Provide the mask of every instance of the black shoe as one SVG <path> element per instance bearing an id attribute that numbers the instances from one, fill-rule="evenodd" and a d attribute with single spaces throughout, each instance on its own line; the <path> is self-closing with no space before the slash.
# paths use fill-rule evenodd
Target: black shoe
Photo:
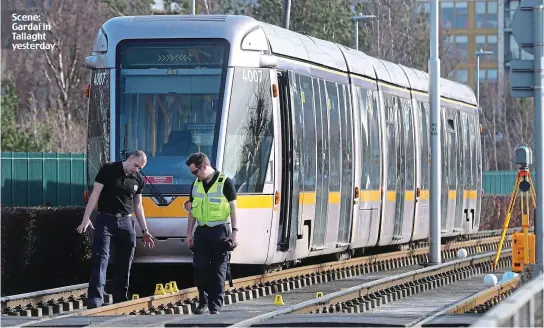
<path id="1" fill-rule="evenodd" d="M 210 314 L 219 314 L 219 311 L 215 310 L 211 311 L 210 310 Z"/>
<path id="2" fill-rule="evenodd" d="M 202 314 L 208 311 L 207 305 L 200 305 L 194 310 L 194 314 Z"/>

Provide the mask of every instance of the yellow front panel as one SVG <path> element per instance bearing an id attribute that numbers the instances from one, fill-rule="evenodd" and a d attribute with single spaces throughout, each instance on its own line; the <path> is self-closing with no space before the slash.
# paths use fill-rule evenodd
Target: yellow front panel
<path id="1" fill-rule="evenodd" d="M 185 210 L 183 204 L 190 198 L 187 196 L 183 196 L 177 197 L 173 200 L 171 204 L 167 206 L 157 206 L 151 198 L 143 196 L 143 205 L 146 218 L 149 217 L 163 218 L 164 217 L 187 217 L 188 214 Z"/>
<path id="2" fill-rule="evenodd" d="M 171 204 L 167 206 L 157 206 L 152 199 L 148 197 L 143 197 L 143 204 L 146 217 L 153 218 L 172 218 L 187 217 L 188 214 L 185 210 L 183 204 L 190 198 L 187 196 L 180 196 L 173 200 Z M 274 195 L 239 195 L 237 198 L 237 208 L 240 209 L 263 208 L 272 208 L 274 204 Z"/>

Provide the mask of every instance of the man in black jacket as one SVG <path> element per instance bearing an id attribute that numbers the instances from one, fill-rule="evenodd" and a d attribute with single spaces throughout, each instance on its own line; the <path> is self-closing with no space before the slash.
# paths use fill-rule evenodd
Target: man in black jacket
<path id="1" fill-rule="evenodd" d="M 115 269 L 113 301 L 116 303 L 128 300 L 129 275 L 136 244 L 136 238 L 135 221 L 131 213 L 135 213 L 142 231 L 145 247 L 154 248 L 153 238 L 147 228 L 142 202 L 142 191 L 145 182 L 138 172 L 147 164 L 146 154 L 139 150 L 128 156 L 127 160 L 104 164 L 96 176 L 93 190 L 88 202 L 82 222 L 76 230 L 80 233 L 84 233 L 89 225 L 94 230 L 92 245 L 92 269 L 88 291 L 88 301 L 87 308 L 94 308 L 102 306 L 107 267 L 108 267 L 110 239 L 116 248 L 115 257 Z M 90 220 L 90 215 L 98 202 L 98 214 L 93 226 Z"/>

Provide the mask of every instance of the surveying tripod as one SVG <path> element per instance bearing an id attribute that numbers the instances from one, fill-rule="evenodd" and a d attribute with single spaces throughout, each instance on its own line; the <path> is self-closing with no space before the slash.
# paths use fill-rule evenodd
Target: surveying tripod
<path id="1" fill-rule="evenodd" d="M 503 226 L 501 238 L 500 242 L 493 265 L 493 271 L 495 271 L 508 227 L 512 212 L 519 188 L 520 192 L 520 200 L 521 206 L 524 249 L 523 264 L 529 264 L 529 237 L 528 233 L 529 227 L 529 197 L 528 193 L 530 190 L 533 206 L 536 209 L 536 193 L 533 184 L 528 166 L 522 166 L 518 172 L 508 208 L 508 210 L 505 221 Z"/>

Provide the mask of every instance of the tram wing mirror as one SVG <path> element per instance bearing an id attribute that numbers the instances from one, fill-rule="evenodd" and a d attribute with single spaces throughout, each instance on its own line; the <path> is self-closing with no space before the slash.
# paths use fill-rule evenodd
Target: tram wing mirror
<path id="1" fill-rule="evenodd" d="M 85 64 L 86 68 L 87 68 L 91 69 L 96 68 L 96 56 L 87 56 L 85 59 Z"/>
<path id="2" fill-rule="evenodd" d="M 261 55 L 259 59 L 259 66 L 262 68 L 276 68 L 278 63 L 277 60 L 278 59 L 274 56 L 268 55 Z"/>
<path id="3" fill-rule="evenodd" d="M 106 56 L 104 55 L 94 55 L 90 56 L 85 57 L 85 64 L 86 68 L 91 69 L 107 68 L 107 63 Z"/>

